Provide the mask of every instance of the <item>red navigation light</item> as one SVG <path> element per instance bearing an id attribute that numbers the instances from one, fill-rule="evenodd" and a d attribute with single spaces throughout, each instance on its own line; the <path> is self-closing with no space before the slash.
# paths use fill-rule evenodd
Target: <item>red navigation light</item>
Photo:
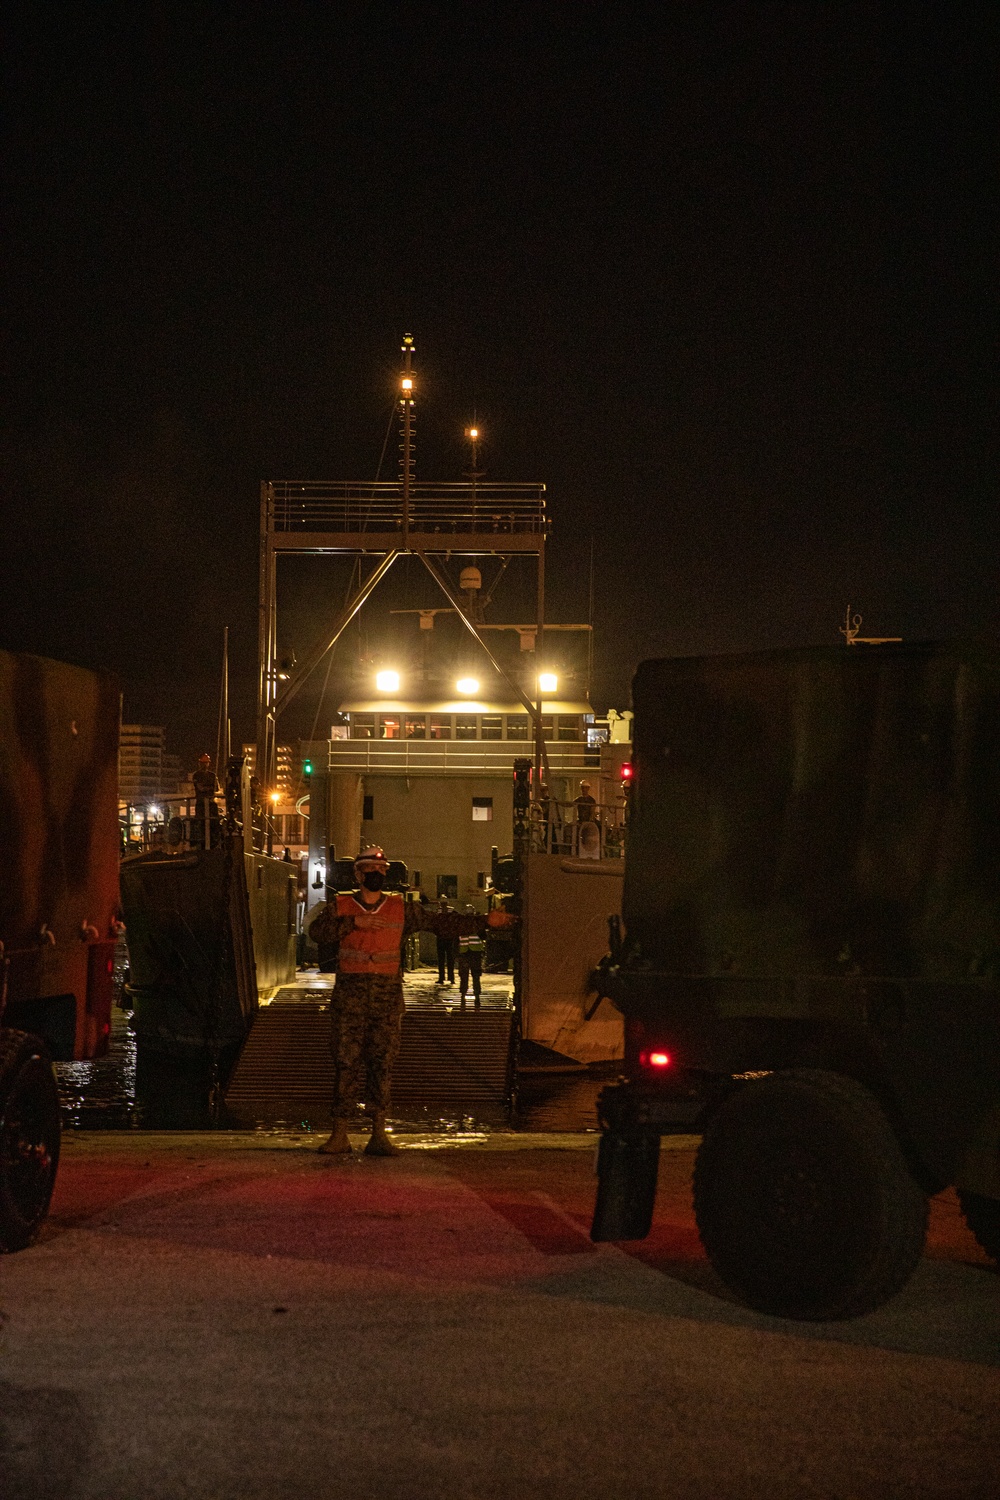
<path id="1" fill-rule="evenodd" d="M 623 782 L 630 782 L 633 777 L 633 767 L 631 763 L 627 762 L 621 764 L 620 769 L 620 775 Z"/>
<path id="2" fill-rule="evenodd" d="M 643 1051 L 640 1055 L 640 1066 L 660 1068 L 664 1068 L 669 1066 L 671 1061 L 670 1055 L 664 1051 Z"/>

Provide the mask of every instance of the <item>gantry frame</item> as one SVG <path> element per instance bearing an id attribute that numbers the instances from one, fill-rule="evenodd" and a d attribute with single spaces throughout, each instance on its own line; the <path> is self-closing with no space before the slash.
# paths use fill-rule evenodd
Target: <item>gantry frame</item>
<path id="1" fill-rule="evenodd" d="M 535 660 L 545 628 L 545 544 L 549 528 L 543 484 L 482 484 L 474 472 L 468 483 L 416 484 L 404 464 L 400 482 L 264 481 L 261 486 L 260 509 L 259 673 L 257 731 L 257 767 L 266 785 L 273 785 L 276 765 L 277 719 L 400 556 L 417 555 L 448 601 L 533 720 L 535 749 L 534 797 L 539 795 L 544 755 L 541 688 L 533 702 L 498 662 L 440 564 L 450 556 L 532 557 L 536 562 Z M 287 679 L 279 679 L 277 648 L 277 557 L 290 554 L 371 557 L 375 564 L 329 629 Z"/>

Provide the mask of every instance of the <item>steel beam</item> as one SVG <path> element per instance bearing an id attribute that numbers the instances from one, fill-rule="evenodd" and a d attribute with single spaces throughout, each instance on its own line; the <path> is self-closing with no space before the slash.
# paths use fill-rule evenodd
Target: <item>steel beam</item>
<path id="1" fill-rule="evenodd" d="M 541 746 L 541 761 L 548 770 L 541 724 L 541 696 L 535 706 L 517 683 L 511 678 L 493 655 L 476 625 L 468 615 L 457 595 L 451 588 L 447 579 L 429 555 L 421 553 L 422 560 L 433 578 L 458 615 L 465 626 L 475 638 L 495 670 L 510 687 L 529 714 L 535 730 L 536 746 Z"/>
<path id="2" fill-rule="evenodd" d="M 297 694 L 307 678 L 326 654 L 335 644 L 344 630 L 401 554 L 399 549 L 386 554 L 370 576 L 360 587 L 340 616 L 332 635 L 312 650 L 302 664 L 289 679 L 280 692 L 276 694 L 274 713 L 275 718 Z"/>
<path id="3" fill-rule="evenodd" d="M 385 552 L 392 549 L 446 556 L 450 554 L 496 556 L 511 554 L 536 555 L 544 549 L 544 538 L 541 532 L 469 531 L 418 531 L 411 524 L 408 535 L 408 548 L 402 548 L 402 530 L 336 531 L 272 532 L 271 545 L 276 552 L 295 554 Z"/>

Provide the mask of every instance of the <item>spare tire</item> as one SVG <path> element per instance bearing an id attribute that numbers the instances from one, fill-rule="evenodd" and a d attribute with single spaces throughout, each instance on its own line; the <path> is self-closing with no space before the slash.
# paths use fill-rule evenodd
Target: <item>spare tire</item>
<path id="1" fill-rule="evenodd" d="M 912 1175 L 891 1126 L 875 1097 L 853 1078 L 817 1070 L 778 1072 L 741 1085 L 710 1118 L 696 1161 L 694 1185 L 695 1214 L 703 1244 L 718 1275 L 743 1301 L 761 1312 L 805 1320 L 843 1319 L 872 1311 L 903 1287 L 917 1264 L 925 1242 L 928 1208 L 926 1196 Z"/>
<path id="2" fill-rule="evenodd" d="M 0 1029 L 0 1251 L 17 1251 L 31 1244 L 47 1214 L 55 1182 L 60 1146 L 60 1103 L 51 1060 L 43 1043 L 37 1038 L 18 1031 Z"/>

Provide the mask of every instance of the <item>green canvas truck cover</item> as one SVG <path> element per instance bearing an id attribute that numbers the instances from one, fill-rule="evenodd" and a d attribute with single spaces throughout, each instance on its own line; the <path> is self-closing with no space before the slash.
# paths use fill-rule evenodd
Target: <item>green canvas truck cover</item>
<path id="1" fill-rule="evenodd" d="M 949 1182 L 1000 1085 L 1000 654 L 973 646 L 888 645 L 647 661 L 634 681 L 634 772 L 623 899 L 626 944 L 619 1003 L 627 1015 L 659 1018 L 685 1066 L 723 1073 L 788 1066 L 833 1066 L 829 1058 L 869 1057 L 932 1180 Z"/>

